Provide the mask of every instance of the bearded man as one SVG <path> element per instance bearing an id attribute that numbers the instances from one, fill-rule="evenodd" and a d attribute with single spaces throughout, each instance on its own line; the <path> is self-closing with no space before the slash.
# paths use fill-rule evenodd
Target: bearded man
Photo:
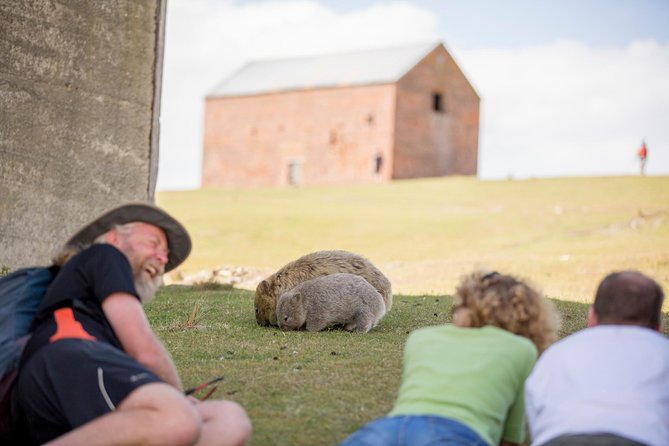
<path id="1" fill-rule="evenodd" d="M 152 298 L 162 281 L 162 275 L 185 260 L 191 249 L 190 237 L 181 224 L 161 209 L 144 203 L 130 203 L 109 211 L 84 227 L 66 243 L 65 251 L 77 253 L 66 261 L 49 287 L 33 323 L 32 336 L 24 351 L 12 400 L 14 414 L 23 437 L 22 444 L 84 445 L 224 445 L 244 444 L 251 433 L 250 421 L 242 407 L 230 401 L 199 401 L 184 395 L 179 375 L 170 355 L 151 329 L 142 304 Z"/>

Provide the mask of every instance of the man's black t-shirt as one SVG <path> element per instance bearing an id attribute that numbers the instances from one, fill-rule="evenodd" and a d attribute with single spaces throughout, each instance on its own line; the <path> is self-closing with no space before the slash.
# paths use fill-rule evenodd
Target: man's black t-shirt
<path id="1" fill-rule="evenodd" d="M 105 315 L 102 309 L 103 300 L 114 293 L 121 292 L 138 297 L 134 284 L 131 267 L 125 255 L 114 246 L 107 244 L 96 244 L 84 250 L 73 257 L 65 264 L 48 288 L 33 324 L 33 334 L 23 354 L 22 363 L 42 346 L 55 340 L 74 336 L 104 342 L 122 350 L 122 346 Z"/>

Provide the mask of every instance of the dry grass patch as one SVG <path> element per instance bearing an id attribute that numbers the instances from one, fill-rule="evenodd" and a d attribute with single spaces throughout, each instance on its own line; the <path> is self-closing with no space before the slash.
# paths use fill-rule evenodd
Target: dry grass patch
<path id="1" fill-rule="evenodd" d="M 355 186 L 260 189 L 231 188 L 158 193 L 158 203 L 183 221 L 193 236 L 194 251 L 183 267 L 183 272 L 195 272 L 224 265 L 238 265 L 272 271 L 307 253 L 323 249 L 344 249 L 365 255 L 390 278 L 395 292 L 403 294 L 451 294 L 460 276 L 477 267 L 485 267 L 531 279 L 550 296 L 566 300 L 590 302 L 598 282 L 609 271 L 629 268 L 638 269 L 656 278 L 665 289 L 669 289 L 669 177 L 568 178 L 519 181 L 481 181 L 468 177 L 451 177 Z"/>

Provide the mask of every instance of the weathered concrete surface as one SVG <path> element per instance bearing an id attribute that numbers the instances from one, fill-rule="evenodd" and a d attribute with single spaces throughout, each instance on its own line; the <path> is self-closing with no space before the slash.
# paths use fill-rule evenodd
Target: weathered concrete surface
<path id="1" fill-rule="evenodd" d="M 153 200 L 157 161 L 157 122 L 159 106 L 165 0 L 119 0 L 114 2 L 61 0 L 0 1 L 0 264 L 14 268 L 25 265 L 47 263 L 58 248 L 73 232 L 100 212 L 127 200 Z"/>

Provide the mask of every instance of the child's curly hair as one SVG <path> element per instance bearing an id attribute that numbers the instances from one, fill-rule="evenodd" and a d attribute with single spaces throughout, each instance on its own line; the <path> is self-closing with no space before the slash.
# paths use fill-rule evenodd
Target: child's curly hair
<path id="1" fill-rule="evenodd" d="M 541 354 L 549 345 L 557 339 L 561 319 L 554 304 L 526 283 L 514 277 L 493 272 L 476 271 L 463 277 L 456 291 L 453 309 L 463 307 L 468 310 L 469 327 L 479 327 L 490 325 L 498 327 L 527 338 L 533 342 Z"/>

